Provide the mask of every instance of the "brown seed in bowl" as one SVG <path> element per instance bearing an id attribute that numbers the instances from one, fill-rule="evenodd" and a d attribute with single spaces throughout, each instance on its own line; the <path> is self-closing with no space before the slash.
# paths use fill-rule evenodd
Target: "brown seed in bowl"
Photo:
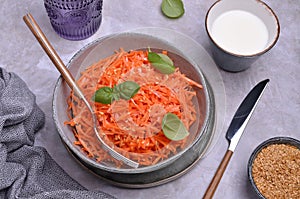
<path id="1" fill-rule="evenodd" d="M 262 149 L 258 154 L 253 163 L 252 171 L 253 179 L 257 187 L 262 194 L 267 198 L 281 198 L 296 199 L 300 198 L 300 151 L 297 147 L 287 144 L 272 144 Z"/>

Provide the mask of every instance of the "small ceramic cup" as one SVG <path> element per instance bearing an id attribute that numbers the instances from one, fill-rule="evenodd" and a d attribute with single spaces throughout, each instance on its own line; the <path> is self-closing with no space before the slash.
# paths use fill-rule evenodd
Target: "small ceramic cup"
<path id="1" fill-rule="evenodd" d="M 260 56 L 264 54 L 274 46 L 279 38 L 280 30 L 279 20 L 271 8 L 263 2 L 258 0 L 219 0 L 212 5 L 208 11 L 206 16 L 205 23 L 206 30 L 211 43 L 213 57 L 217 65 L 224 70 L 232 72 L 237 72 L 245 70 L 250 67 L 255 60 Z"/>

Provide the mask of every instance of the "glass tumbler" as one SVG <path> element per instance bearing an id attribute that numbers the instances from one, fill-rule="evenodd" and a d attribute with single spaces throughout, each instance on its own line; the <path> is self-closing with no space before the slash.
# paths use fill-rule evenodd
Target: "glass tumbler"
<path id="1" fill-rule="evenodd" d="M 103 0 L 44 0 L 44 4 L 50 20 L 52 26 L 56 33 L 63 38 L 70 40 L 82 40 L 88 38 L 96 32 L 100 26 L 102 19 L 102 8 Z"/>

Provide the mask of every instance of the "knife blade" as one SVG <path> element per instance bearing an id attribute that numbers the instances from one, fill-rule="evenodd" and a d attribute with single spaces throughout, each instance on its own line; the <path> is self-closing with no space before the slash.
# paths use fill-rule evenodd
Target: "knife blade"
<path id="1" fill-rule="evenodd" d="M 203 199 L 211 199 L 213 196 L 222 177 L 224 172 L 239 141 L 250 119 L 255 108 L 265 89 L 269 79 L 267 79 L 258 83 L 248 94 L 244 99 L 238 108 L 232 120 L 226 133 L 226 138 L 229 142 L 229 146 L 217 170 L 204 195 Z"/>

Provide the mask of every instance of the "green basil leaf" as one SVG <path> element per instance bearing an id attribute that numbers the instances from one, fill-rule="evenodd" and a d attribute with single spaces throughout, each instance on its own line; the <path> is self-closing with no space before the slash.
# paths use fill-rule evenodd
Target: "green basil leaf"
<path id="1" fill-rule="evenodd" d="M 117 85 L 113 88 L 113 94 L 117 101 L 120 98 L 127 100 L 131 99 L 138 91 L 140 88 L 140 86 L 136 83 L 132 81 L 126 81 Z"/>
<path id="2" fill-rule="evenodd" d="M 167 55 L 154 53 L 155 52 L 148 52 L 148 59 L 152 66 L 159 71 L 164 74 L 170 74 L 175 72 L 175 68 L 173 64 L 173 62 Z"/>
<path id="3" fill-rule="evenodd" d="M 109 104 L 111 103 L 113 99 L 112 98 L 113 89 L 109 87 L 103 87 L 99 89 L 98 89 L 92 97 L 92 100 L 96 102 L 99 102 L 103 104 Z"/>
<path id="4" fill-rule="evenodd" d="M 97 90 L 93 96 L 92 95 L 92 100 L 104 104 L 111 104 L 113 101 L 121 99 L 129 100 L 130 99 L 137 93 L 140 88 L 140 86 L 136 83 L 132 81 L 126 81 L 117 85 L 112 88 L 108 87 L 103 87 Z"/>
<path id="5" fill-rule="evenodd" d="M 167 113 L 164 117 L 162 121 L 162 129 L 165 135 L 168 139 L 176 141 L 184 139 L 185 137 L 189 135 L 189 133 L 186 128 L 182 122 L 178 117 L 178 116 L 172 113 Z"/>
<path id="6" fill-rule="evenodd" d="M 149 62 L 154 63 L 162 62 L 162 58 L 156 53 L 153 52 L 149 50 L 148 53 L 148 58 Z"/>
<path id="7" fill-rule="evenodd" d="M 164 15 L 170 18 L 177 18 L 181 17 L 184 13 L 185 12 L 184 7 L 182 0 L 163 0 L 161 4 L 161 9 Z"/>
<path id="8" fill-rule="evenodd" d="M 157 69 L 160 73 L 165 74 L 170 74 L 174 73 L 175 69 L 173 66 L 162 63 L 152 63 L 152 66 Z"/>
<path id="9" fill-rule="evenodd" d="M 166 55 L 161 53 L 158 53 L 158 54 L 164 62 L 172 66 L 174 65 L 173 61 Z"/>

